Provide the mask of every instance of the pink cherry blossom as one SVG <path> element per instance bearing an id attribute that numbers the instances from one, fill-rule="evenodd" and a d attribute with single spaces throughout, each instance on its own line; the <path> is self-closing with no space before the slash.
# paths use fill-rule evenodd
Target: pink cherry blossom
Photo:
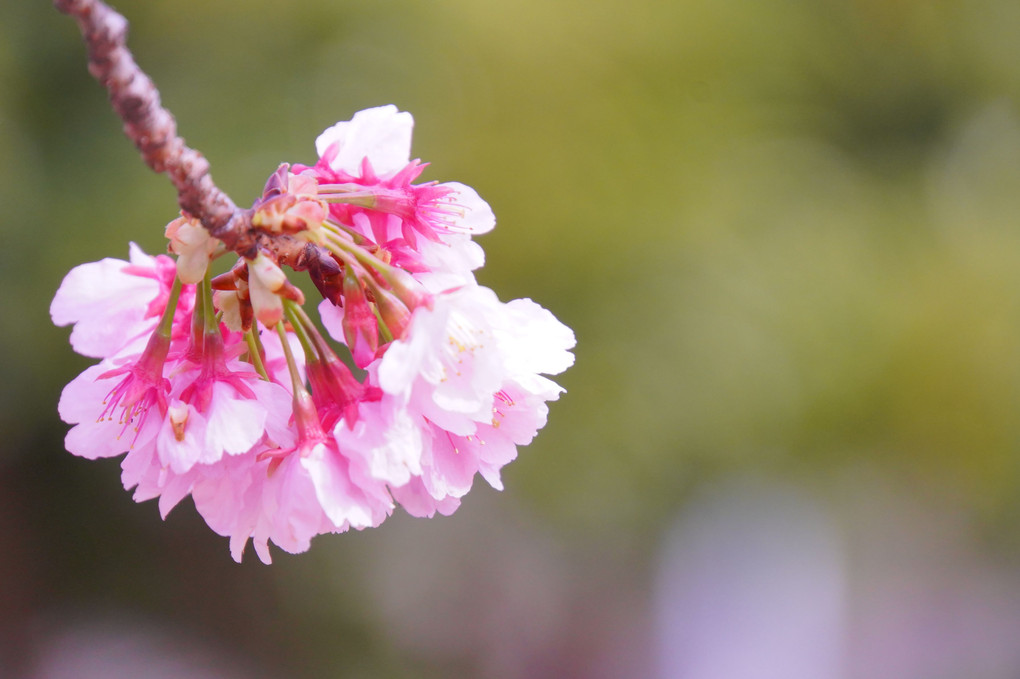
<path id="1" fill-rule="evenodd" d="M 445 431 L 433 424 L 429 426 L 427 451 L 422 460 L 422 478 L 425 487 L 434 498 L 461 497 L 471 489 L 474 475 L 478 472 L 494 489 L 503 490 L 500 469 L 516 457 L 518 445 L 527 445 L 545 424 L 548 412 L 547 401 L 556 400 L 563 389 L 551 381 L 540 377 L 545 383 L 545 390 L 536 393 L 525 389 L 515 382 L 508 383 L 495 395 L 491 422 L 477 424 L 474 434 L 461 436 Z"/>
<path id="2" fill-rule="evenodd" d="M 490 231 L 495 226 L 495 218 L 490 207 L 471 187 L 455 182 L 441 184 L 434 182 L 411 184 L 426 168 L 418 161 L 411 161 L 393 176 L 379 176 L 370 158 L 365 158 L 357 174 L 334 171 L 330 161 L 339 149 L 333 145 L 313 169 L 319 184 L 319 195 L 334 203 L 330 211 L 336 218 L 346 223 L 354 224 L 353 216 L 364 210 L 370 215 L 374 214 L 386 216 L 372 222 L 364 235 L 372 234 L 378 244 L 400 236 L 412 248 L 417 246 L 417 234 L 438 242 L 443 234 L 456 233 L 476 235 Z"/>
<path id="3" fill-rule="evenodd" d="M 468 286 L 436 297 L 432 308 L 420 308 L 415 311 L 407 336 L 393 343 L 381 360 L 378 372 L 380 387 L 387 393 L 400 397 L 414 410 L 444 429 L 460 435 L 473 434 L 476 422 L 487 421 L 495 394 L 500 388 L 506 375 L 501 348 L 497 341 L 496 326 L 504 309 L 493 292 L 480 286 Z"/>
<path id="4" fill-rule="evenodd" d="M 453 513 L 478 476 L 502 490 L 501 471 L 547 422 L 548 404 L 564 391 L 546 376 L 559 374 L 573 364 L 574 332 L 529 298 L 502 303 L 493 291 L 477 284 L 473 272 L 484 263 L 484 252 L 472 238 L 495 227 L 493 212 L 474 190 L 460 183 L 416 182 L 427 165 L 410 158 L 413 117 L 391 105 L 360 112 L 326 130 L 315 142 L 320 158 L 314 166 L 280 164 L 248 214 L 253 234 L 227 273 L 212 277 L 208 264 L 228 252 L 224 244 L 209 236 L 199 221 L 182 215 L 165 232 L 178 259 L 151 257 L 132 244 L 130 262 L 108 259 L 76 267 L 65 278 L 50 307 L 56 325 L 72 324 L 71 343 L 77 352 L 102 360 L 66 385 L 57 410 L 71 428 L 64 442 L 71 453 L 88 459 L 123 455 L 121 481 L 138 502 L 156 498 L 162 517 L 189 495 L 212 531 L 229 538 L 230 554 L 239 562 L 249 542 L 262 562 L 271 563 L 270 542 L 288 553 L 304 552 L 317 535 L 379 526 L 399 505 L 413 517 Z M 323 297 L 317 322 L 301 308 L 305 298 L 283 267 L 307 272 Z M 330 344 L 319 328 L 347 349 Z"/>
<path id="5" fill-rule="evenodd" d="M 210 380 L 208 402 L 199 404 L 173 399 L 156 441 L 160 461 L 178 473 L 186 472 L 196 463 L 212 464 L 225 455 L 239 455 L 245 453 L 258 443 L 267 432 L 275 432 L 278 437 L 288 426 L 290 395 L 281 385 L 261 380 L 252 372 L 246 378 L 235 383 L 213 378 L 196 378 Z"/>
<path id="6" fill-rule="evenodd" d="M 192 335 L 190 344 L 170 371 L 172 386 L 171 402 L 156 442 L 160 461 L 178 473 L 186 472 L 196 463 L 212 464 L 225 455 L 240 455 L 255 446 L 266 433 L 279 439 L 287 434 L 291 395 L 281 384 L 262 379 L 250 366 L 231 356 L 246 348 L 237 335 L 226 334 L 227 344 L 219 328 Z"/>
<path id="7" fill-rule="evenodd" d="M 353 422 L 346 420 L 337 423 L 333 431 L 333 435 L 338 446 L 350 461 L 351 477 L 361 485 L 370 486 L 376 482 L 382 482 L 392 487 L 405 485 L 413 478 L 421 475 L 422 431 L 418 421 L 392 397 L 380 393 L 375 399 L 362 401 L 359 405 L 358 419 Z"/>
<path id="8" fill-rule="evenodd" d="M 472 188 L 458 182 L 413 184 L 426 167 L 419 161 L 409 159 L 413 118 L 391 105 L 359 112 L 349 121 L 341 122 L 325 131 L 315 142 L 320 160 L 315 166 L 295 166 L 294 171 L 314 176 L 319 185 L 319 197 L 329 202 L 330 217 L 373 243 L 386 253 L 387 261 L 417 274 L 435 274 L 442 277 L 446 288 L 474 282 L 471 272 L 483 264 L 482 250 L 469 237 L 489 232 L 496 223 L 490 207 Z"/>
<path id="9" fill-rule="evenodd" d="M 151 417 L 147 416 L 152 403 L 143 405 L 133 402 L 124 407 L 129 411 L 123 419 L 120 413 L 109 413 L 110 394 L 122 384 L 124 380 L 109 375 L 116 365 L 108 360 L 87 369 L 67 385 L 62 392 L 58 406 L 58 412 L 62 420 L 73 426 L 65 437 L 65 446 L 70 453 L 89 459 L 117 456 L 126 452 L 133 447 L 152 445 L 162 420 L 162 414 L 157 412 Z M 164 385 L 150 381 L 142 394 L 147 396 L 150 389 L 156 392 L 163 391 Z"/>
<path id="10" fill-rule="evenodd" d="M 411 413 L 423 423 L 422 483 L 425 490 L 436 500 L 463 496 L 471 487 L 474 474 L 479 472 L 495 487 L 500 488 L 499 469 L 516 456 L 516 446 L 528 443 L 545 423 L 547 401 L 556 399 L 563 389 L 538 373 L 556 374 L 573 363 L 574 334 L 544 309 L 528 299 L 502 304 L 489 289 L 473 286 L 436 296 L 432 308 L 418 308 L 406 337 L 393 343 L 378 364 L 379 387 L 387 394 L 402 400 Z"/>
<path id="11" fill-rule="evenodd" d="M 394 504 L 383 480 L 365 473 L 333 436 L 321 428 L 312 400 L 306 394 L 298 396 L 295 411 L 298 439 L 293 445 L 276 448 L 261 448 L 240 457 L 220 460 L 203 471 L 192 490 L 197 508 L 215 530 L 231 537 L 231 552 L 238 561 L 250 537 L 260 559 L 267 564 L 272 560 L 267 546 L 270 541 L 286 551 L 294 553 L 306 550 L 312 538 L 318 534 L 343 532 L 351 528 L 361 529 L 378 525 L 392 512 Z M 385 422 L 371 422 L 374 413 L 367 413 L 358 421 L 362 429 L 375 430 Z M 337 430 L 345 430 L 344 423 L 338 423 Z"/>
<path id="12" fill-rule="evenodd" d="M 268 474 L 269 460 L 260 460 L 253 453 L 242 456 L 224 458 L 215 464 L 194 467 L 195 479 L 191 489 L 191 495 L 197 510 L 212 530 L 218 534 L 229 538 L 230 551 L 235 561 L 241 561 L 244 548 L 260 523 L 265 523 L 261 502 L 263 489 L 261 482 Z M 255 547 L 263 562 L 271 563 L 266 537 L 266 541 L 257 541 Z"/>

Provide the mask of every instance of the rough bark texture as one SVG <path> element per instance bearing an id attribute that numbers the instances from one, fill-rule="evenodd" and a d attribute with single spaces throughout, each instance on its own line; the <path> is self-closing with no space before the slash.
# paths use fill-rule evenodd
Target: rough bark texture
<path id="1" fill-rule="evenodd" d="M 128 23 L 124 17 L 99 0 L 53 0 L 58 10 L 75 18 L 88 49 L 89 72 L 107 89 L 112 106 L 123 122 L 124 132 L 137 147 L 143 159 L 152 170 L 167 175 L 176 188 L 180 207 L 187 213 L 199 219 L 205 228 L 229 248 L 241 255 L 253 256 L 257 241 L 252 229 L 250 211 L 239 209 L 230 198 L 215 185 L 209 172 L 209 163 L 201 153 L 187 146 L 178 134 L 174 117 L 161 105 L 159 92 L 152 81 L 138 66 L 126 46 Z"/>

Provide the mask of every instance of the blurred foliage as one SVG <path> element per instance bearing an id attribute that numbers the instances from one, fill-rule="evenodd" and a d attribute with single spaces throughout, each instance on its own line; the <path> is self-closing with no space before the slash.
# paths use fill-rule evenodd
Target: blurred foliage
<path id="1" fill-rule="evenodd" d="M 479 278 L 506 299 L 528 295 L 552 310 L 578 333 L 577 365 L 561 379 L 569 392 L 553 406 L 549 426 L 506 472 L 507 492 L 579 541 L 651 540 L 689 488 L 718 473 L 746 468 L 815 479 L 863 464 L 968 505 L 1007 544 L 1020 532 L 1020 224 L 1020 5 L 1009 0 L 861 0 L 507 1 L 227 0 L 121 0 L 136 58 L 156 81 L 186 140 L 210 158 L 215 179 L 239 204 L 252 200 L 278 162 L 312 162 L 316 134 L 361 108 L 391 102 L 416 115 L 415 154 L 432 164 L 425 178 L 470 183 L 493 205 L 500 226 L 482 240 L 489 261 Z M 126 255 L 128 239 L 157 252 L 176 203 L 169 183 L 144 169 L 89 75 L 75 25 L 44 2 L 8 0 L 0 5 L 0 308 L 4 315 L 0 368 L 0 474 L 25 490 L 13 506 L 32 511 L 31 554 L 58 563 L 36 578 L 65 584 L 58 601 L 97 596 L 100 584 L 139 606 L 171 607 L 175 597 L 215 590 L 244 572 L 243 587 L 270 589 L 276 572 L 314 579 L 327 538 L 273 572 L 226 563 L 226 548 L 185 506 L 161 526 L 153 506 L 135 507 L 118 486 L 116 463 L 86 463 L 64 454 L 55 406 L 62 385 L 87 364 L 66 347 L 67 331 L 51 327 L 45 310 L 65 271 L 82 262 Z M 336 596 L 353 610 L 285 610 L 290 596 L 276 592 L 265 607 L 294 624 L 291 642 L 325 622 L 345 632 L 308 637 L 283 662 L 306 656 L 307 672 L 325 677 L 339 646 L 385 644 L 356 623 L 358 592 Z M 201 554 L 204 580 L 157 593 L 140 574 L 186 542 Z M 333 537 L 331 549 L 347 554 L 374 536 Z M 178 555 L 147 578 L 173 579 Z M 264 621 L 249 650 L 278 633 Z M 111 568 L 107 551 L 139 563 Z"/>

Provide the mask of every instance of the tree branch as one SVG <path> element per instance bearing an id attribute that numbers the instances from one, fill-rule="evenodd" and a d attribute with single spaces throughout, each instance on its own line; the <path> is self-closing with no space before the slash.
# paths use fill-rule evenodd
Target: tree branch
<path id="1" fill-rule="evenodd" d="M 209 163 L 201 153 L 187 146 L 177 132 L 176 121 L 170 112 L 161 105 L 159 93 L 153 82 L 137 65 L 126 45 L 128 23 L 125 18 L 100 0 L 53 0 L 58 10 L 75 18 L 88 49 L 89 71 L 108 91 L 111 104 L 122 121 L 125 134 L 136 146 L 146 164 L 155 172 L 167 175 L 177 190 L 179 206 L 187 213 L 197 218 L 212 235 L 224 242 L 227 247 L 241 255 L 254 256 L 256 241 L 251 224 L 251 211 L 237 208 L 233 201 L 215 185 L 209 172 Z"/>

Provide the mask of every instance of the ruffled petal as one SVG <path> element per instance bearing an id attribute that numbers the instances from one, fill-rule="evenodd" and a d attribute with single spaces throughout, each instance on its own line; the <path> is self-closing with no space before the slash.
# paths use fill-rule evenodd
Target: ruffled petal
<path id="1" fill-rule="evenodd" d="M 376 173 L 385 174 L 397 172 L 409 163 L 410 157 L 411 139 L 414 121 L 410 113 L 400 112 L 394 104 L 358 111 L 351 120 L 339 122 L 323 132 L 316 140 L 316 150 L 322 158 L 333 145 L 337 145 L 337 152 L 330 165 L 333 170 L 355 175 L 360 173 L 363 160 L 367 158 Z"/>
<path id="2" fill-rule="evenodd" d="M 147 318 L 148 305 L 161 292 L 158 280 L 132 274 L 125 270 L 130 264 L 122 260 L 108 258 L 100 261 L 81 265 L 71 270 L 65 277 L 50 306 L 50 313 L 54 324 L 61 326 L 74 324 L 70 340 L 72 346 L 77 353 L 94 358 L 104 358 L 112 356 L 122 349 L 127 341 L 155 328 L 157 318 Z"/>

